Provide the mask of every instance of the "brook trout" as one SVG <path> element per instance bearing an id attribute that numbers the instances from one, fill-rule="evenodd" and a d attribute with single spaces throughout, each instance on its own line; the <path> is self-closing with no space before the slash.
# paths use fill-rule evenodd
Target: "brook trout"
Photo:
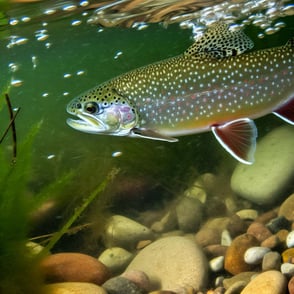
<path id="1" fill-rule="evenodd" d="M 219 23 L 210 27 L 184 54 L 136 69 L 112 79 L 82 94 L 67 105 L 67 112 L 79 119 L 67 118 L 67 123 L 76 130 L 91 133 L 119 136 L 140 137 L 171 142 L 178 141 L 175 137 L 207 131 L 211 130 L 222 146 L 233 156 L 242 163 L 253 164 L 256 145 L 257 131 L 253 119 L 261 117 L 269 113 L 273 113 L 294 126 L 294 37 L 284 46 L 251 52 L 243 53 L 253 47 L 253 42 L 241 31 L 231 31 L 225 23 Z"/>

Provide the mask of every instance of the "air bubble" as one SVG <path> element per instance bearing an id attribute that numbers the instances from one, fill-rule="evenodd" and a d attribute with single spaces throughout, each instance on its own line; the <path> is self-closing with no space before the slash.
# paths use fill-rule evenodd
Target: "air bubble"
<path id="1" fill-rule="evenodd" d="M 72 21 L 71 25 L 73 26 L 77 26 L 81 24 L 83 22 L 80 20 L 76 20 Z"/>
<path id="2" fill-rule="evenodd" d="M 80 70 L 76 72 L 77 77 L 78 76 L 80 76 L 86 73 L 85 72 L 84 70 Z"/>
<path id="3" fill-rule="evenodd" d="M 70 78 L 72 75 L 68 73 L 67 73 L 62 76 L 65 78 Z"/>
<path id="4" fill-rule="evenodd" d="M 266 34 L 269 35 L 276 33 L 276 32 L 280 30 L 277 28 L 272 27 L 268 27 L 265 31 Z"/>
<path id="5" fill-rule="evenodd" d="M 19 65 L 16 63 L 9 63 L 8 68 L 9 66 L 9 71 L 11 72 L 15 72 L 19 69 Z"/>
<path id="6" fill-rule="evenodd" d="M 22 86 L 23 82 L 23 81 L 19 79 L 17 79 L 13 80 L 15 79 L 11 80 L 11 86 L 18 87 Z"/>
<path id="7" fill-rule="evenodd" d="M 118 51 L 118 53 L 117 51 L 114 57 L 114 59 L 118 59 L 123 53 L 122 51 Z"/>
<path id="8" fill-rule="evenodd" d="M 112 157 L 117 158 L 115 157 L 120 157 L 123 153 L 121 151 L 117 151 L 112 153 Z"/>
<path id="9" fill-rule="evenodd" d="M 74 5 L 67 5 L 63 7 L 62 10 L 68 12 L 69 12 L 74 10 L 78 7 Z"/>

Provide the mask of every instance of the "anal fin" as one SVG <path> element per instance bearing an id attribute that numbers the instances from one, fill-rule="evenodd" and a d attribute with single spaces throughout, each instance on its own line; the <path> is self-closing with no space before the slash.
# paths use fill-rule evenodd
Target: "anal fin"
<path id="1" fill-rule="evenodd" d="M 288 123 L 292 125 L 294 125 L 294 96 L 291 100 L 285 103 L 280 107 L 273 112 L 273 114 L 274 114 L 282 119 Z"/>
<path id="2" fill-rule="evenodd" d="M 235 158 L 241 162 L 245 164 L 252 164 L 254 161 L 254 155 L 256 147 L 257 130 L 255 125 L 253 121 L 247 118 L 235 120 L 221 125 L 216 125 L 211 127 L 212 131 L 216 138 L 225 149 L 227 151 Z"/>
<path id="3" fill-rule="evenodd" d="M 131 130 L 130 136 L 133 137 L 139 137 L 148 139 L 164 141 L 171 142 L 176 142 L 179 140 L 175 138 L 174 138 L 164 135 L 152 130 L 148 129 L 135 128 Z"/>

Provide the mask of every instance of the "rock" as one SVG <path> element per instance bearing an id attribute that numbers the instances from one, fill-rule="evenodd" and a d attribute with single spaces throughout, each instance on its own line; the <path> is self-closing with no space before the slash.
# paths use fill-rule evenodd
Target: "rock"
<path id="1" fill-rule="evenodd" d="M 109 248 L 102 252 L 98 259 L 101 262 L 108 267 L 109 270 L 114 274 L 123 271 L 133 258 L 133 254 L 126 250 L 122 248 L 118 247 L 111 247 L 113 248 Z"/>
<path id="2" fill-rule="evenodd" d="M 29 253 L 33 256 L 36 256 L 37 255 L 44 250 L 44 247 L 41 245 L 37 243 L 33 242 L 32 243 L 31 241 L 26 243 L 26 247 L 29 249 Z"/>
<path id="3" fill-rule="evenodd" d="M 223 269 L 224 263 L 224 256 L 219 256 L 214 258 L 209 261 L 209 265 L 210 269 L 214 272 L 217 272 Z"/>
<path id="4" fill-rule="evenodd" d="M 288 230 L 290 227 L 291 223 L 283 216 L 279 216 L 279 217 L 272 219 L 268 224 L 267 222 L 266 226 L 271 232 L 275 234 L 276 233 L 281 230 L 284 229 Z"/>
<path id="5" fill-rule="evenodd" d="M 105 290 L 103 288 L 91 283 L 70 282 L 67 282 L 63 283 L 57 283 L 51 284 L 44 286 L 44 293 L 53 294 L 86 294 L 84 293 L 91 294 L 107 294 Z"/>
<path id="6" fill-rule="evenodd" d="M 203 247 L 210 245 L 216 244 L 220 244 L 221 240 L 221 235 L 223 230 L 226 229 L 230 221 L 231 220 L 227 217 L 223 217 L 219 218 L 215 218 L 206 222 L 202 227 L 197 233 L 195 237 L 196 239 L 197 244 L 198 244 Z"/>
<path id="7" fill-rule="evenodd" d="M 158 221 L 154 222 L 151 226 L 151 230 L 157 233 L 163 233 L 168 232 L 177 228 L 178 223 L 177 221 L 177 217 L 175 209 L 171 209 Z"/>
<path id="8" fill-rule="evenodd" d="M 233 214 L 229 219 L 229 221 L 226 227 L 230 234 L 232 238 L 234 238 L 239 235 L 244 233 L 247 230 L 248 226 L 249 225 L 236 214 Z"/>
<path id="9" fill-rule="evenodd" d="M 214 244 L 216 245 L 210 245 L 203 248 L 205 255 L 209 258 L 211 258 L 219 256 L 224 256 L 228 247 L 227 246 L 223 246 L 219 244 Z"/>
<path id="10" fill-rule="evenodd" d="M 263 247 L 267 247 L 271 249 L 275 248 L 276 247 L 280 244 L 280 240 L 279 239 L 276 235 L 273 235 L 269 237 L 262 242 L 261 243 L 260 245 Z"/>
<path id="11" fill-rule="evenodd" d="M 281 197 L 282 192 L 287 188 L 293 179 L 294 169 L 294 131 L 292 126 L 283 126 L 272 131 L 258 142 L 255 157 L 255 161 L 253 165 L 245 165 L 241 163 L 238 164 L 233 173 L 231 180 L 231 187 L 234 192 L 246 199 L 258 204 L 271 204 L 276 201 L 278 197 Z"/>
<path id="12" fill-rule="evenodd" d="M 267 271 L 258 275 L 253 279 L 249 282 L 249 284 L 245 287 L 241 293 L 242 294 L 251 294 L 255 293 L 262 294 L 267 294 L 271 293 L 280 294 L 285 294 L 286 290 L 287 282 L 286 278 L 278 271 Z"/>
<path id="13" fill-rule="evenodd" d="M 253 276 L 256 275 L 256 272 L 242 272 L 230 278 L 227 278 L 223 280 L 223 284 L 226 289 L 230 288 L 231 286 L 237 282 L 241 281 L 247 284 L 248 284 Z"/>
<path id="14" fill-rule="evenodd" d="M 270 251 L 270 249 L 266 247 L 256 246 L 247 249 L 244 255 L 244 261 L 248 264 L 259 264 L 262 262 L 264 255 Z"/>
<path id="15" fill-rule="evenodd" d="M 140 240 L 136 246 L 136 249 L 139 250 L 140 250 L 152 243 L 152 240 L 142 240 L 141 242 Z"/>
<path id="16" fill-rule="evenodd" d="M 45 281 L 48 283 L 71 282 L 86 282 L 95 284 L 100 285 L 106 281 L 110 277 L 110 273 L 106 266 L 102 263 L 96 259 L 90 256 L 84 254 L 76 253 L 58 253 L 45 257 L 40 264 L 41 271 L 44 275 Z"/>
<path id="17" fill-rule="evenodd" d="M 294 275 L 290 280 L 288 284 L 288 286 L 289 294 L 294 294 Z"/>
<path id="18" fill-rule="evenodd" d="M 230 246 L 232 242 L 232 239 L 230 234 L 228 230 L 226 230 L 226 229 L 222 231 L 221 238 L 221 245 L 224 246 Z"/>
<path id="19" fill-rule="evenodd" d="M 286 262 L 285 264 L 284 262 L 281 266 L 281 273 L 287 276 L 294 276 L 294 264 Z"/>
<path id="20" fill-rule="evenodd" d="M 104 242 L 107 248 L 116 247 L 121 247 L 127 249 L 134 249 L 139 241 L 144 240 L 153 239 L 153 234 L 151 230 L 135 221 L 120 215 L 113 215 L 108 221 L 105 227 Z"/>
<path id="21" fill-rule="evenodd" d="M 149 278 L 144 272 L 136 270 L 131 270 L 123 273 L 121 276 L 129 280 L 134 283 L 142 289 L 146 291 L 149 291 L 151 287 Z"/>
<path id="22" fill-rule="evenodd" d="M 252 209 L 244 209 L 242 210 L 241 210 L 237 212 L 236 211 L 236 215 L 238 215 L 241 219 L 246 220 L 255 220 L 258 216 L 258 212 L 256 210 Z"/>
<path id="23" fill-rule="evenodd" d="M 294 247 L 294 230 L 292 230 L 287 236 L 286 240 L 286 244 L 288 248 Z"/>
<path id="24" fill-rule="evenodd" d="M 251 271 L 254 267 L 254 265 L 250 265 L 245 262 L 244 259 L 244 254 L 248 248 L 255 246 L 258 246 L 259 244 L 258 240 L 253 236 L 248 234 L 244 234 L 235 238 L 232 243 L 227 250 L 225 257 L 225 264 L 224 268 L 229 272 L 234 275 L 240 273 L 240 272 Z"/>
<path id="25" fill-rule="evenodd" d="M 265 225 L 266 224 L 272 219 L 278 216 L 277 211 L 278 210 L 275 209 L 268 211 L 258 216 L 255 220 L 255 222 L 261 223 Z"/>
<path id="26" fill-rule="evenodd" d="M 282 252 L 282 258 L 284 263 L 287 262 L 291 261 L 294 257 L 294 248 L 290 248 Z"/>
<path id="27" fill-rule="evenodd" d="M 182 197 L 180 201 L 176 206 L 176 212 L 178 224 L 179 229 L 184 232 L 187 233 L 191 233 L 191 232 L 195 233 L 199 228 L 202 221 L 202 217 L 204 209 L 202 203 L 197 199 L 189 197 Z"/>
<path id="28" fill-rule="evenodd" d="M 137 256 L 133 260 L 128 267 L 126 271 L 133 270 L 140 270 L 147 274 L 151 283 L 152 290 L 159 289 L 174 291 L 180 287 L 188 285 L 196 289 L 205 287 L 207 280 L 207 276 L 208 266 L 207 261 L 202 251 L 195 242 L 185 237 L 166 237 L 156 241 L 139 252 Z"/>
<path id="29" fill-rule="evenodd" d="M 271 231 L 267 228 L 264 224 L 256 222 L 254 222 L 248 227 L 247 232 L 247 233 L 252 235 L 260 242 L 264 241 L 266 239 L 272 235 Z"/>
<path id="30" fill-rule="evenodd" d="M 281 262 L 281 255 L 277 252 L 269 252 L 264 255 L 262 263 L 262 271 L 275 270 L 280 270 Z"/>
<path id="31" fill-rule="evenodd" d="M 136 294 L 146 294 L 147 292 L 143 289 L 142 289 L 134 283 L 129 280 L 126 278 L 119 276 L 117 276 L 106 281 L 102 286 L 107 292 L 107 294 L 131 294 L 129 293 Z"/>
<path id="32" fill-rule="evenodd" d="M 247 284 L 246 282 L 242 281 L 237 281 L 226 290 L 225 294 L 235 294 L 239 293 L 244 289 Z"/>
<path id="33" fill-rule="evenodd" d="M 294 193 L 293 193 L 282 203 L 279 209 L 278 216 L 283 216 L 290 221 L 294 222 Z"/>

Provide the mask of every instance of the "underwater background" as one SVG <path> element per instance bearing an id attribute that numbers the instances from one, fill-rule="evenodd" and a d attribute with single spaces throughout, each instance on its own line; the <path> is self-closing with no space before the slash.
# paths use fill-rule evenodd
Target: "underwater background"
<path id="1" fill-rule="evenodd" d="M 178 143 L 172 143 L 129 138 L 87 134 L 73 130 L 66 123 L 66 106 L 69 101 L 81 93 L 120 74 L 144 65 L 183 53 L 193 42 L 193 26 L 185 20 L 149 23 L 148 19 L 140 21 L 119 22 L 107 27 L 89 20 L 92 16 L 99 17 L 95 9 L 95 1 L 72 2 L 68 1 L 55 1 L 54 7 L 47 1 L 29 3 L 1 2 L 0 53 L 0 136 L 10 123 L 5 96 L 7 92 L 14 112 L 19 109 L 15 122 L 17 141 L 17 155 L 12 163 L 14 143 L 11 128 L 0 145 L 0 230 L 1 242 L 0 256 L 1 288 L 1 293 L 39 293 L 42 281 L 37 268 L 42 254 L 32 257 L 24 245 L 30 239 L 44 246 L 53 253 L 72 251 L 98 256 L 104 249 L 101 237 L 106 219 L 113 214 L 118 214 L 139 220 L 144 212 L 164 210 L 166 203 L 173 200 L 192 184 L 197 177 L 205 173 L 211 173 L 219 176 L 218 186 L 220 197 L 216 204 L 222 203 L 221 195 L 229 189 L 231 174 L 237 164 L 219 145 L 211 133 L 205 133 L 181 137 Z M 293 9 L 282 17 L 272 17 L 274 23 L 283 22 L 278 32 L 265 34 L 266 26 L 262 29 L 249 23 L 244 29 L 254 42 L 254 50 L 284 45 L 294 34 L 293 3 L 273 1 L 273 5 L 287 5 Z M 260 139 L 272 130 L 286 123 L 271 114 L 256 121 Z M 284 200 L 282 199 L 264 206 L 250 205 L 261 212 L 271 209 Z M 243 15 L 233 21 L 240 24 L 245 19 Z M 199 19 L 191 17 L 188 21 L 198 23 Z M 249 11 L 246 18 L 255 13 Z M 56 11 L 47 13 L 53 7 Z M 292 185 L 287 191 L 294 190 Z M 265 8 L 257 12 L 264 13 Z M 118 12 L 117 19 L 122 18 Z"/>

